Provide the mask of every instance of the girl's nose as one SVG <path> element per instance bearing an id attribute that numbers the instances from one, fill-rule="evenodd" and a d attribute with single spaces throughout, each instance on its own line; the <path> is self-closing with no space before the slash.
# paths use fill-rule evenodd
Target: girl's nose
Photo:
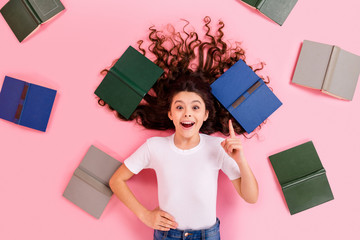
<path id="1" fill-rule="evenodd" d="M 191 117 L 191 115 L 189 114 L 185 114 L 185 117 Z"/>

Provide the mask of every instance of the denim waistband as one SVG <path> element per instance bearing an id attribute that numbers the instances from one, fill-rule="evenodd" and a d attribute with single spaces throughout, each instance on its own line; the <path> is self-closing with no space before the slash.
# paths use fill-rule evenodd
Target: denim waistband
<path id="1" fill-rule="evenodd" d="M 192 229 L 187 230 L 171 229 L 168 231 L 164 231 L 154 230 L 160 232 L 161 232 L 165 240 L 165 238 L 176 239 L 206 239 L 219 235 L 219 227 L 220 223 L 219 219 L 217 219 L 215 224 L 212 226 L 206 229 L 198 230 L 190 230 Z"/>

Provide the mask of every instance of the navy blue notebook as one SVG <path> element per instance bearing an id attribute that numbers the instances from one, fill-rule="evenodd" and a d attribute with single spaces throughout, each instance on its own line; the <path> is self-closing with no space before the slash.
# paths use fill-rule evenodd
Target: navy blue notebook
<path id="1" fill-rule="evenodd" d="M 248 133 L 250 133 L 272 114 L 276 110 L 283 104 L 281 102 L 267 86 L 264 82 L 243 60 L 239 60 L 214 82 L 211 85 L 212 93 L 219 101 L 230 113 L 244 129 Z"/>
<path id="2" fill-rule="evenodd" d="M 45 132 L 47 127 L 48 122 L 57 91 L 37 85 L 6 76 L 0 94 L 0 118 L 31 128 Z"/>

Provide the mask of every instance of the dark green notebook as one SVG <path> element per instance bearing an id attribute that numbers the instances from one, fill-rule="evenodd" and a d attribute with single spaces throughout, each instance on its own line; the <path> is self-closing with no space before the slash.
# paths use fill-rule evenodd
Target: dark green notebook
<path id="1" fill-rule="evenodd" d="M 282 25 L 296 4 L 298 0 L 241 0 L 244 2 L 253 7 L 257 9 L 266 16 L 268 17 L 280 25 Z"/>
<path id="2" fill-rule="evenodd" d="M 0 11 L 6 21 L 12 30 L 19 41 L 21 42 L 37 29 L 41 24 L 49 20 L 65 9 L 62 3 L 58 0 L 10 0 Z"/>
<path id="3" fill-rule="evenodd" d="M 292 215 L 334 199 L 332 192 L 327 179 L 325 170 L 323 167 L 312 141 L 310 141 L 303 144 L 273 155 L 269 157 L 271 163 L 280 184 L 289 209 L 291 214 Z"/>
<path id="4" fill-rule="evenodd" d="M 147 58 L 132 47 L 130 46 L 115 64 L 109 71 L 101 83 L 95 91 L 95 94 L 124 117 L 128 119 L 144 97 L 157 80 L 162 75 L 163 70 Z"/>

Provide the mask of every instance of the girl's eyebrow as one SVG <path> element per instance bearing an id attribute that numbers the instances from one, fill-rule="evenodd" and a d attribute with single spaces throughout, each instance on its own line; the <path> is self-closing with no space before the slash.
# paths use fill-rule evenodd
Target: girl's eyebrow
<path id="1" fill-rule="evenodd" d="M 202 103 L 198 100 L 194 100 L 190 103 L 197 103 L 201 104 Z M 183 103 L 185 102 L 181 100 L 177 100 L 173 103 L 175 104 L 179 102 L 179 103 Z"/>

